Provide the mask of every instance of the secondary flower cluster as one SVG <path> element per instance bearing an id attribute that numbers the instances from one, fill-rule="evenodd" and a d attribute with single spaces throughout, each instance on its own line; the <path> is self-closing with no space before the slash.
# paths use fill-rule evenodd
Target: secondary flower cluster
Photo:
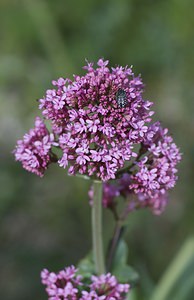
<path id="1" fill-rule="evenodd" d="M 49 163 L 53 160 L 51 149 L 52 145 L 57 145 L 54 141 L 54 137 L 53 133 L 50 134 L 45 125 L 43 121 L 38 117 L 36 117 L 35 122 L 35 128 L 30 130 L 29 132 L 24 135 L 23 140 L 18 140 L 17 145 L 14 151 L 15 156 L 16 160 L 22 163 L 23 168 L 42 177 L 46 168 L 47 168 Z"/>
<path id="2" fill-rule="evenodd" d="M 80 275 L 77 275 L 77 269 L 73 266 L 64 269 L 58 272 L 59 273 L 49 272 L 46 268 L 41 272 L 41 276 L 42 282 L 46 287 L 46 291 L 49 297 L 48 300 L 79 300 L 124 300 L 129 290 L 129 284 L 120 284 L 115 277 L 109 273 L 98 276 L 92 275 L 90 279 L 86 283 Z"/>
<path id="3" fill-rule="evenodd" d="M 167 135 L 168 131 L 167 129 L 163 129 L 158 122 L 150 126 L 146 135 L 143 142 L 143 146 L 146 152 L 145 156 L 136 163 L 137 167 L 137 172 L 131 176 L 132 182 L 129 187 L 134 190 L 135 193 L 141 193 L 150 197 L 154 196 L 159 193 L 164 194 L 166 190 L 174 187 L 177 177 L 176 175 L 177 171 L 176 167 L 177 163 L 181 160 L 181 156 L 177 147 L 173 142 L 172 137 Z"/>
<path id="4" fill-rule="evenodd" d="M 173 188 L 177 179 L 177 172 L 176 165 L 182 159 L 178 148 L 173 142 L 172 137 L 168 135 L 168 130 L 162 128 L 159 122 L 156 122 L 149 127 L 146 134 L 143 138 L 139 152 L 138 158 L 134 161 L 127 168 L 120 172 L 121 178 L 115 182 L 117 184 L 106 183 L 104 184 L 103 193 L 103 204 L 104 206 L 112 209 L 116 202 L 116 197 L 121 196 L 129 200 L 128 205 L 128 211 L 131 211 L 137 208 L 144 207 L 150 207 L 155 214 L 161 213 L 165 207 L 168 201 L 168 197 L 167 190 Z M 92 188 L 89 193 L 91 201 L 93 196 Z"/>

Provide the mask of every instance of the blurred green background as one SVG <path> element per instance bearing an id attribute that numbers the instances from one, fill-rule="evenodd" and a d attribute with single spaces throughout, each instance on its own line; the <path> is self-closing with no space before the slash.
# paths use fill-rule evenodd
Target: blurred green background
<path id="1" fill-rule="evenodd" d="M 11 152 L 16 142 L 33 124 L 35 115 L 40 115 L 36 99 L 41 98 L 47 88 L 51 87 L 51 80 L 61 76 L 70 77 L 75 73 L 83 73 L 82 67 L 85 63 L 85 59 L 96 61 L 100 56 L 110 60 L 110 64 L 133 65 L 135 74 L 141 73 L 146 86 L 145 97 L 155 102 L 156 118 L 162 121 L 163 125 L 168 127 L 184 156 L 179 168 L 179 181 L 175 189 L 171 192 L 170 203 L 161 217 L 154 216 L 148 211 L 132 213 L 126 238 L 130 247 L 129 263 L 136 268 L 145 279 L 140 288 L 158 281 L 167 266 L 188 236 L 194 234 L 194 97 L 194 19 L 193 15 L 194 4 L 193 0 L 110 0 L 106 1 L 44 0 L 1 0 L 0 5 L 0 146 L 0 282 L 1 298 L 5 300 L 48 299 L 39 280 L 40 270 L 45 267 L 55 271 L 78 261 L 91 247 L 90 212 L 87 193 L 90 183 L 81 179 L 67 176 L 63 169 L 51 165 L 43 180 L 23 170 L 20 164 L 15 162 Z M 104 225 L 106 238 L 111 235 L 112 223 L 111 215 L 107 212 L 106 222 Z"/>

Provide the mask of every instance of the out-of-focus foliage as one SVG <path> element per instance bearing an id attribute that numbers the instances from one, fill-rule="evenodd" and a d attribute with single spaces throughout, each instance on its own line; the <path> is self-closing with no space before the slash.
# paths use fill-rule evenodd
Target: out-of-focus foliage
<path id="1" fill-rule="evenodd" d="M 1 297 L 6 300 L 47 299 L 39 280 L 39 272 L 44 267 L 55 270 L 76 262 L 87 253 L 91 246 L 90 231 L 90 212 L 87 193 L 90 182 L 79 178 L 67 177 L 64 171 L 56 166 L 51 166 L 45 177 L 41 179 L 23 170 L 21 166 L 15 162 L 11 152 L 16 142 L 33 124 L 35 115 L 39 114 L 36 99 L 42 97 L 46 88 L 50 87 L 51 80 L 63 76 L 71 77 L 73 73 L 80 73 L 85 59 L 92 60 L 102 57 L 110 60 L 111 64 L 134 65 L 135 74 L 141 73 L 146 86 L 145 97 L 154 101 L 157 114 L 163 125 L 169 127 L 174 138 L 184 154 L 179 173 L 180 178 L 177 186 L 171 194 L 170 203 L 165 213 L 160 217 L 152 216 L 150 212 L 143 211 L 132 214 L 129 223 L 129 229 L 126 238 L 130 247 L 128 263 L 138 270 L 142 279 L 139 289 L 149 296 L 153 285 L 161 276 L 187 236 L 194 232 L 194 203 L 193 199 L 194 189 L 194 61 L 194 20 L 193 16 L 194 4 L 193 0 L 149 0 L 145 1 L 135 0 L 92 0 L 77 1 L 73 0 L 27 0 L 23 1 L 11 0 L 0 0 L 0 145 L 1 149 L 0 156 L 0 283 Z M 113 224 L 110 214 L 106 212 L 105 237 L 110 236 Z"/>
<path id="2" fill-rule="evenodd" d="M 172 262 L 169 266 L 161 279 L 153 291 L 152 295 L 150 300 L 164 300 L 168 299 L 177 300 L 193 300 L 194 284 L 194 271 L 193 273 L 194 267 L 194 238 L 188 238 L 177 255 L 175 257 Z"/>

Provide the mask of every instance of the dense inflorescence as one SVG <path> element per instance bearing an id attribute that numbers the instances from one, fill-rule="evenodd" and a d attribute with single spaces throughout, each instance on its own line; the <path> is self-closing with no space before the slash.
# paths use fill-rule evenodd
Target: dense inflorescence
<path id="1" fill-rule="evenodd" d="M 90 62 L 84 69 L 88 72 L 83 76 L 74 76 L 74 80 L 60 78 L 59 80 L 53 81 L 54 89 L 47 90 L 45 98 L 40 99 L 40 108 L 44 117 L 52 122 L 52 130 L 61 149 L 63 154 L 58 161 L 60 166 L 66 168 L 68 165 L 68 173 L 74 175 L 78 173 L 98 178 L 104 181 L 115 178 L 116 172 L 124 166 L 125 161 L 128 161 L 137 155 L 134 149 L 134 145 L 142 142 L 148 128 L 146 124 L 151 121 L 152 110 L 150 111 L 151 102 L 143 100 L 142 95 L 143 89 L 143 85 L 140 77 L 135 77 L 130 67 L 124 67 L 108 68 L 108 61 L 104 61 L 100 59 L 97 64 L 96 70 Z M 116 98 L 117 93 L 121 88 L 125 94 L 125 107 L 119 107 Z"/>
<path id="2" fill-rule="evenodd" d="M 152 103 L 142 98 L 143 84 L 140 77 L 135 77 L 130 67 L 122 67 L 108 68 L 108 61 L 99 60 L 95 69 L 93 63 L 89 63 L 84 67 L 86 74 L 82 76 L 75 75 L 73 80 L 61 78 L 53 82 L 54 88 L 47 90 L 45 97 L 39 100 L 39 107 L 42 111 L 43 117 L 51 122 L 51 135 L 40 118 L 36 118 L 35 128 L 25 135 L 23 140 L 18 141 L 15 151 L 16 160 L 21 161 L 24 168 L 42 177 L 51 161 L 57 161 L 60 167 L 67 168 L 70 175 L 80 174 L 107 182 L 112 179 L 122 178 L 124 174 L 130 175 L 125 183 L 126 187 L 124 192 L 114 190 L 108 183 L 104 185 L 105 203 L 111 203 L 110 198 L 117 197 L 119 192 L 123 195 L 134 194 L 136 199 L 135 206 L 151 206 L 156 212 L 161 210 L 160 207 L 164 207 L 167 200 L 166 191 L 172 188 L 177 180 L 176 167 L 181 158 L 179 150 L 169 135 L 167 129 L 163 129 L 158 121 L 151 125 L 151 117 L 154 113 L 150 109 Z M 61 154 L 57 159 L 52 146 L 56 146 Z"/>
<path id="3" fill-rule="evenodd" d="M 48 300 L 61 300 L 65 299 L 72 300 L 118 300 L 125 300 L 126 296 L 129 291 L 129 284 L 124 284 L 118 283 L 117 278 L 109 273 L 98 276 L 92 275 L 90 279 L 85 282 L 83 278 L 79 275 L 77 275 L 77 269 L 73 266 L 64 269 L 58 272 L 59 273 L 49 272 L 46 268 L 41 272 L 41 276 L 42 282 L 46 287 L 46 291 L 48 295 Z"/>

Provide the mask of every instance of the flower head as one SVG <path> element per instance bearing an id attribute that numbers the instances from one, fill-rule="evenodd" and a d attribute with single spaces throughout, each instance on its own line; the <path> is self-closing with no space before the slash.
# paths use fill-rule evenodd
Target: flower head
<path id="1" fill-rule="evenodd" d="M 18 142 L 14 152 L 17 160 L 21 161 L 24 168 L 42 177 L 49 164 L 53 159 L 54 155 L 51 151 L 51 146 L 57 145 L 61 150 L 61 155 L 57 160 L 60 167 L 67 168 L 70 175 L 82 174 L 105 182 L 118 178 L 120 174 L 124 174 L 121 169 L 132 166 L 127 172 L 130 176 L 130 189 L 136 194 L 142 194 L 147 197 L 155 197 L 158 192 L 164 194 L 166 189 L 172 188 L 176 181 L 176 165 L 180 160 L 180 154 L 171 137 L 167 135 L 167 129 L 163 129 L 159 123 L 150 124 L 153 111 L 150 110 L 152 103 L 143 99 L 142 95 L 144 86 L 140 77 L 135 77 L 130 66 L 110 68 L 107 60 L 99 59 L 95 68 L 93 63 L 88 63 L 84 68 L 86 74 L 82 76 L 74 75 L 73 80 L 61 78 L 52 82 L 53 88 L 46 91 L 46 96 L 39 100 L 39 106 L 45 119 L 51 121 L 51 135 L 40 118 L 36 118 L 35 127 Z"/>
<path id="2" fill-rule="evenodd" d="M 124 296 L 128 293 L 129 289 L 129 284 L 119 284 L 115 276 L 114 276 L 109 273 L 105 274 L 103 274 L 99 276 L 93 276 L 91 277 L 92 281 L 90 288 L 95 291 L 99 296 L 102 295 L 106 295 L 108 299 L 123 299 L 123 295 Z"/>
<path id="3" fill-rule="evenodd" d="M 104 181 L 115 178 L 116 172 L 123 167 L 125 162 L 136 156 L 134 149 L 135 143 L 141 143 L 147 130 L 147 123 L 150 122 L 152 113 L 150 110 L 151 102 L 143 100 L 142 95 L 143 89 L 143 85 L 140 77 L 135 77 L 130 67 L 124 67 L 108 68 L 108 62 L 100 59 L 97 64 L 97 68 L 94 68 L 93 63 L 89 63 L 84 68 L 87 73 L 83 76 L 75 76 L 73 81 L 61 78 L 57 81 L 52 81 L 55 88 L 46 92 L 46 96 L 40 100 L 40 109 L 42 110 L 43 116 L 52 122 L 52 129 L 59 137 L 59 144 L 63 152 L 61 159 L 59 159 L 59 165 L 64 168 L 69 167 L 69 173 L 74 174 L 79 173 L 97 177 Z M 125 107 L 120 107 L 117 102 L 117 91 L 122 90 L 125 96 Z"/>
<path id="4" fill-rule="evenodd" d="M 41 273 L 41 279 L 43 284 L 46 285 L 46 291 L 49 297 L 49 300 L 86 300 L 111 300 L 124 300 L 129 290 L 129 284 L 122 284 L 117 281 L 116 277 L 110 274 L 103 274 L 99 276 L 92 276 L 86 283 L 80 275 L 77 275 L 78 270 L 73 266 L 63 269 L 59 273 L 50 272 L 45 268 Z"/>

